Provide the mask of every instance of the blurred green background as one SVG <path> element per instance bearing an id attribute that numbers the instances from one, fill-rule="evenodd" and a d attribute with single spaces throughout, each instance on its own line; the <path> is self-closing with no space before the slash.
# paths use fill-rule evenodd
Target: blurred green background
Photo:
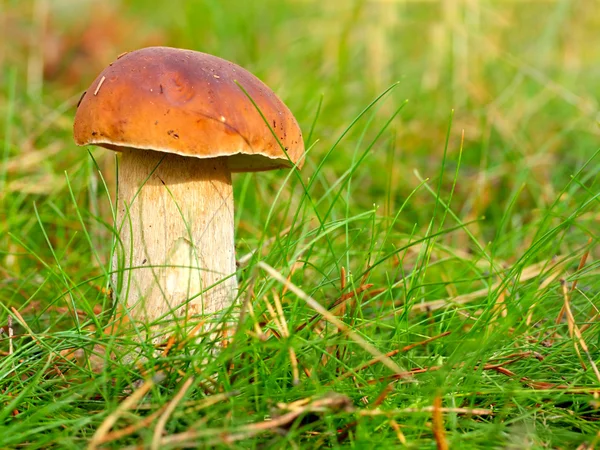
<path id="1" fill-rule="evenodd" d="M 86 158 L 86 152 L 72 146 L 67 137 L 75 101 L 100 70 L 122 52 L 149 45 L 170 45 L 208 52 L 236 62 L 258 75 L 290 105 L 307 135 L 322 97 L 323 105 L 312 138 L 319 141 L 310 156 L 306 175 L 360 110 L 392 83 L 399 82 L 390 100 L 380 105 L 379 114 L 386 118 L 404 98 L 410 102 L 393 125 L 393 137 L 387 137 L 369 157 L 367 168 L 374 171 L 386 164 L 391 144 L 397 170 L 393 177 L 394 200 L 402 198 L 415 187 L 414 168 L 429 177 L 436 174 L 451 113 L 454 109 L 451 148 L 457 149 L 462 129 L 466 135 L 460 191 L 465 196 L 477 189 L 467 208 L 473 217 L 483 213 L 494 198 L 528 179 L 535 180 L 522 198 L 525 207 L 542 207 L 552 201 L 555 193 L 550 181 L 561 182 L 594 150 L 599 137 L 597 95 L 600 90 L 600 17 L 597 0 L 565 1 L 351 1 L 157 1 L 150 4 L 144 1 L 43 0 L 25 1 L 2 0 L 0 19 L 1 115 L 7 117 L 10 92 L 16 90 L 15 119 L 9 135 L 4 124 L 4 155 L 10 162 L 5 187 L 14 192 L 48 192 L 64 181 L 61 172 Z M 326 173 L 335 178 L 348 164 L 353 143 L 350 135 L 328 162 Z M 358 200 L 370 204 L 382 194 L 383 188 L 366 170 Z M 49 155 L 37 164 L 31 163 L 32 153 Z"/>

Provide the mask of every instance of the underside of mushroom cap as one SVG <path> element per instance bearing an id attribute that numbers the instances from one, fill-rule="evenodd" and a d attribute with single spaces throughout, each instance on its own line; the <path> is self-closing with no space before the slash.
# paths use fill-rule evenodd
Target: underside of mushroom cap
<path id="1" fill-rule="evenodd" d="M 296 165 L 300 168 L 303 162 L 304 146 L 300 128 L 289 109 L 263 82 L 246 70 L 221 58 L 199 52 L 165 47 L 149 47 L 125 54 L 110 65 L 97 77 L 83 97 L 78 107 L 74 125 L 74 138 L 77 145 L 98 145 L 117 151 L 123 147 L 146 149 L 200 158 L 227 157 L 230 169 L 235 172 L 268 170 Z"/>

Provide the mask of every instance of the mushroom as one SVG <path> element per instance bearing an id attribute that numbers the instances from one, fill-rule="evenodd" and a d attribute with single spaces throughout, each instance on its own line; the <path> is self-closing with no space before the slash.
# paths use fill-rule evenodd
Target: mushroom
<path id="1" fill-rule="evenodd" d="M 237 288 L 234 240 L 234 215 L 231 173 L 294 167 L 300 168 L 303 162 L 304 146 L 300 128 L 289 109 L 264 83 L 240 66 L 214 56 L 194 51 L 164 47 L 149 47 L 122 55 L 100 73 L 81 100 L 74 120 L 74 139 L 77 145 L 97 145 L 119 152 L 117 208 L 115 229 L 121 242 L 113 260 L 113 287 L 121 304 L 128 307 L 130 318 L 148 323 L 164 318 L 212 315 L 231 306 L 237 296 Z"/>

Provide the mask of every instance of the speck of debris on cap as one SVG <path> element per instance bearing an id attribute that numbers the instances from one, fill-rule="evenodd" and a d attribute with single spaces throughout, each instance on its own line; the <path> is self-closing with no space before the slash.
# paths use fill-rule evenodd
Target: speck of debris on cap
<path id="1" fill-rule="evenodd" d="M 103 76 L 97 86 L 94 92 L 94 96 L 96 96 L 98 93 L 101 87 L 105 80 L 105 76 Z"/>
<path id="2" fill-rule="evenodd" d="M 127 50 L 126 52 L 124 52 L 118 55 L 117 58 L 118 59 L 119 59 L 129 53 Z"/>

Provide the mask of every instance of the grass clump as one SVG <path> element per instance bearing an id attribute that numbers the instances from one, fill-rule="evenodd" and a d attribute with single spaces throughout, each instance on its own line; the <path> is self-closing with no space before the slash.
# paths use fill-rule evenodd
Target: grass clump
<path id="1" fill-rule="evenodd" d="M 502 447 L 507 448 L 594 448 L 600 439 L 597 428 L 600 389 L 598 305 L 599 135 L 597 112 L 598 77 L 591 62 L 599 59 L 593 1 L 501 4 L 381 2 L 270 2 L 233 7 L 233 2 L 186 2 L 180 9 L 161 1 L 150 10 L 144 2 L 131 0 L 118 5 L 91 2 L 87 10 L 40 2 L 4 4 L 0 29 L 12 33 L 11 46 L 0 44 L 1 165 L 0 170 L 0 352 L 0 447 L 57 448 L 199 447 L 236 448 L 400 448 Z M 279 93 L 300 120 L 309 152 L 302 173 L 240 175 L 234 180 L 241 319 L 220 352 L 211 333 L 165 327 L 161 346 L 140 342 L 135 333 L 110 333 L 115 311 L 109 293 L 114 160 L 107 150 L 77 151 L 71 139 L 72 116 L 81 91 L 102 67 L 123 51 L 152 43 L 192 48 L 231 59 L 256 73 Z M 133 351 L 145 357 L 136 365 L 122 355 Z"/>

